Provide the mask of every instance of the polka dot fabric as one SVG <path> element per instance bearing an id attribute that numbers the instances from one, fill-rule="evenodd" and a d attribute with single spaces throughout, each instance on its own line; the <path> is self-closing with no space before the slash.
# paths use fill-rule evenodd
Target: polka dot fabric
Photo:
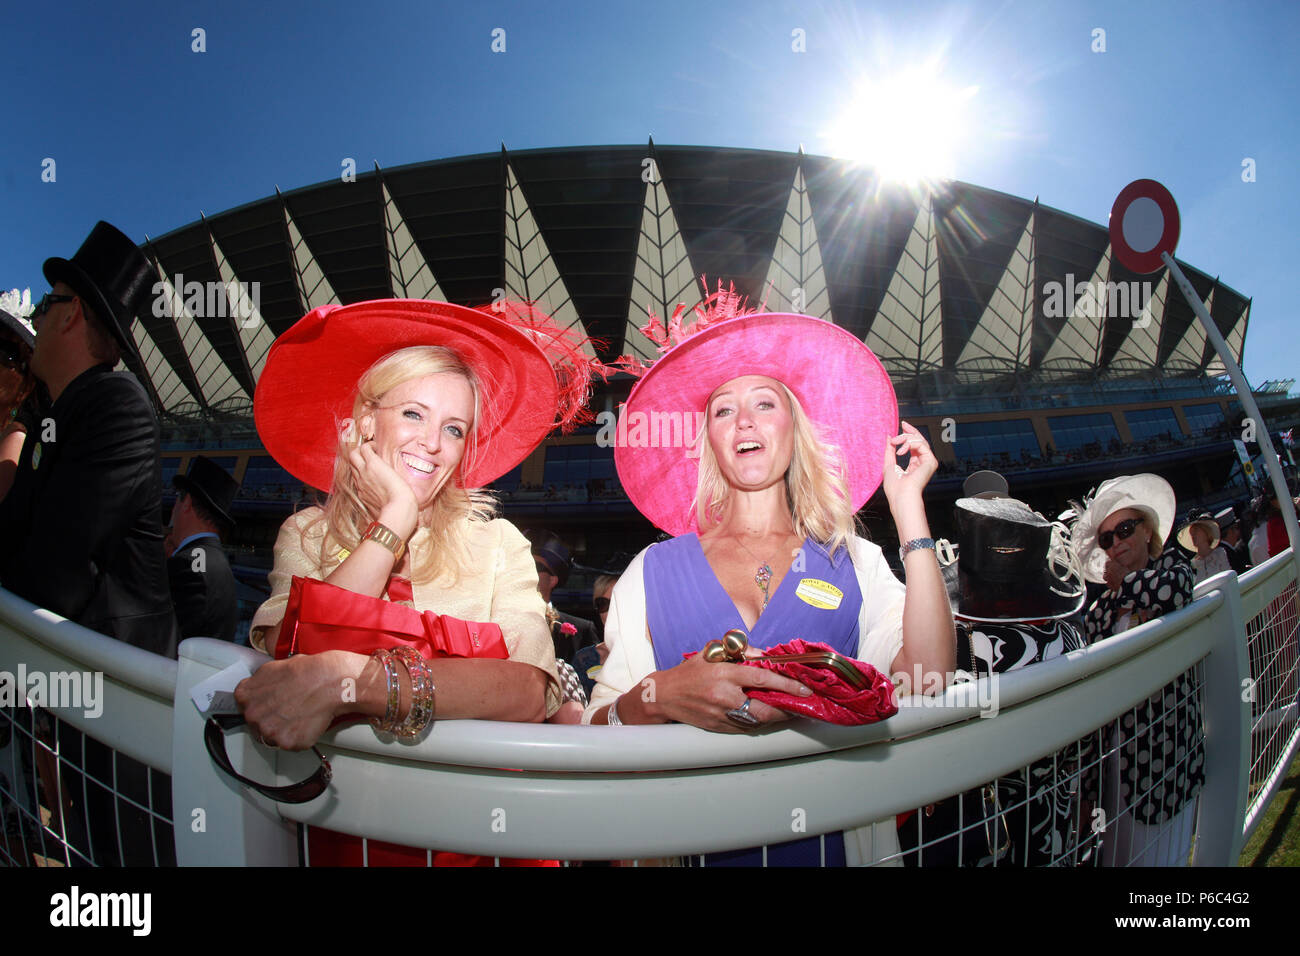
<path id="1" fill-rule="evenodd" d="M 1204 755 L 1202 720 L 1196 687 L 1183 675 L 1119 718 L 1120 806 L 1132 806 L 1136 821 L 1153 826 L 1170 819 L 1192 799 L 1204 784 Z M 1155 609 L 1155 618 L 1190 603 L 1194 584 L 1194 571 L 1172 550 L 1125 578 L 1118 592 L 1106 591 L 1085 614 L 1085 628 L 1090 644 L 1114 635 L 1126 611 L 1133 610 L 1132 626 L 1136 626 L 1137 611 Z"/>

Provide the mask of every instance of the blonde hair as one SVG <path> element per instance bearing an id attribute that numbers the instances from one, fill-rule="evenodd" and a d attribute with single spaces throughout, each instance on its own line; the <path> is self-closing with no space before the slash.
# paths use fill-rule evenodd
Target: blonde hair
<path id="1" fill-rule="evenodd" d="M 784 477 L 787 503 L 796 535 L 821 543 L 832 556 L 860 530 L 849 495 L 847 473 L 842 452 L 838 446 L 821 440 L 816 425 L 807 416 L 797 398 L 783 383 L 777 382 L 790 407 L 793 426 L 793 445 L 791 461 Z M 694 506 L 699 527 L 703 531 L 721 522 L 732 490 L 720 470 L 707 437 L 707 404 L 706 415 L 695 441 L 699 449 L 699 474 Z"/>
<path id="2" fill-rule="evenodd" d="M 1163 552 L 1164 542 L 1160 539 L 1158 530 L 1147 514 L 1143 513 L 1142 520 L 1150 532 L 1149 547 L 1149 557 L 1153 560 L 1159 558 Z"/>
<path id="3" fill-rule="evenodd" d="M 466 436 L 466 450 L 460 464 L 419 517 L 417 527 L 427 529 L 430 535 L 424 546 L 411 551 L 412 582 L 427 583 L 445 575 L 454 585 L 468 556 L 469 520 L 489 520 L 496 515 L 496 499 L 480 489 L 465 489 L 461 477 L 475 463 L 483 406 L 481 385 L 473 370 L 452 350 L 437 346 L 415 346 L 392 352 L 374 363 L 359 379 L 353 403 L 351 428 L 341 428 L 331 492 L 320 518 L 303 529 L 304 542 L 309 529 L 324 520 L 326 529 L 321 542 L 321 569 L 342 562 L 338 550 L 355 551 L 367 526 L 375 517 L 360 496 L 349 453 L 363 443 L 360 424 L 362 417 L 375 413 L 385 393 L 409 381 L 437 374 L 455 374 L 465 378 L 474 395 L 474 415 Z"/>

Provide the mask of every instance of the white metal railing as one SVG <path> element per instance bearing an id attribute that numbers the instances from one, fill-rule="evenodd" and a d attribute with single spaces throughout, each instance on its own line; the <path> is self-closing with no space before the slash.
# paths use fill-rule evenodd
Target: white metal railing
<path id="1" fill-rule="evenodd" d="M 659 857 L 776 843 L 879 821 L 977 786 L 1086 737 L 1199 663 L 1207 765 L 1196 834 L 1194 863 L 1234 864 L 1247 831 L 1275 789 L 1296 749 L 1294 614 L 1288 630 L 1276 610 L 1279 599 L 1294 601 L 1296 563 L 1287 552 L 1240 579 L 1225 573 L 1199 587 L 1194 605 L 1098 644 L 986 683 L 952 686 L 940 701 L 911 699 L 885 723 L 848 729 L 799 720 L 787 728 L 752 736 L 713 735 L 687 726 L 602 728 L 471 721 L 442 721 L 418 744 L 383 743 L 365 726 L 346 727 L 324 738 L 335 776 L 327 795 L 303 806 L 279 806 L 252 795 L 214 769 L 201 743 L 202 723 L 188 693 L 195 684 L 242 658 L 255 668 L 265 657 L 218 640 L 184 641 L 178 664 L 120 644 L 0 592 L 0 671 L 103 670 L 104 711 L 94 719 L 68 707 L 54 711 L 71 725 L 157 769 L 171 771 L 177 860 L 183 864 L 296 864 L 295 821 L 395 843 L 506 857 L 592 859 Z M 262 749 L 238 731 L 227 736 L 232 761 L 242 772 L 270 782 L 302 778 L 311 758 Z M 1273 680 L 1268 710 L 1242 692 L 1251 679 L 1246 623 L 1253 619 L 1273 652 L 1256 658 L 1278 662 L 1290 646 L 1290 682 Z M 981 703 L 997 702 L 997 717 L 980 718 Z M 1252 761 L 1251 733 L 1268 735 Z"/>

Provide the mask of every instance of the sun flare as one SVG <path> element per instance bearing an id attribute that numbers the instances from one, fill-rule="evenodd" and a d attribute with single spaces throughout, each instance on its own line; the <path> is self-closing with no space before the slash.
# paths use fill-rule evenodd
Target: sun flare
<path id="1" fill-rule="evenodd" d="M 876 78 L 864 78 L 857 83 L 851 102 L 835 121 L 828 134 L 831 155 L 870 164 L 883 179 L 912 186 L 925 181 L 954 178 L 956 165 L 955 159 L 967 136 L 972 100 L 978 93 L 978 86 L 956 87 L 945 82 L 933 66 L 923 66 Z"/>

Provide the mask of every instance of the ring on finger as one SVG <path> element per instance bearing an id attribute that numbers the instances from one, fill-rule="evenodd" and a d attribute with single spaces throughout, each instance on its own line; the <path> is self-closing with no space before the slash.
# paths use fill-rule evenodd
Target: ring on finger
<path id="1" fill-rule="evenodd" d="M 751 701 L 748 697 L 740 707 L 725 712 L 725 716 L 732 724 L 745 729 L 750 729 L 760 726 L 760 721 L 748 711 Z"/>

